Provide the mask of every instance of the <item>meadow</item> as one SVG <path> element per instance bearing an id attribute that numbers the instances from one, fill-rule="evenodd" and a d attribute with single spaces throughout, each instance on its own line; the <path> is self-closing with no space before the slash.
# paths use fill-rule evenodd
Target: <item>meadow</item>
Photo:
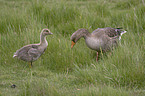
<path id="1" fill-rule="evenodd" d="M 144 0 L 0 0 L 0 96 L 144 96 L 145 94 L 145 34 L 145 4 Z M 86 45 L 83 38 L 71 50 L 71 42 L 70 38 L 71 34 L 80 28 L 86 28 L 91 32 L 97 28 L 101 28 L 105 27 L 112 27 L 114 28 L 121 27 L 125 30 L 127 30 L 127 33 L 123 35 L 118 47 L 111 52 L 106 53 L 101 55 L 98 62 L 95 61 L 96 56 L 96 52 L 89 49 Z M 14 58 L 13 57 L 14 52 L 18 49 L 28 44 L 39 43 L 40 39 L 40 33 L 43 28 L 48 28 L 54 35 L 47 36 L 48 46 L 45 52 L 37 61 L 33 62 L 33 67 L 29 69 L 28 63 Z M 16 88 L 11 88 L 12 83 L 16 85 Z"/>

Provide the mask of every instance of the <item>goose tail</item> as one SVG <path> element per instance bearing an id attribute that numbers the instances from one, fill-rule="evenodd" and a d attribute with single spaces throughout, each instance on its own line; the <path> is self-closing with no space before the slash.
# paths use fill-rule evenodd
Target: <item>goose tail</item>
<path id="1" fill-rule="evenodd" d="M 127 32 L 128 31 L 123 30 L 125 31 L 121 31 L 120 35 L 122 36 L 123 34 Z"/>
<path id="2" fill-rule="evenodd" d="M 17 55 L 13 55 L 13 58 L 17 57 Z"/>
<path id="3" fill-rule="evenodd" d="M 121 40 L 121 36 L 127 32 L 128 31 L 123 30 L 125 31 L 121 31 L 119 38 L 119 40 Z"/>
<path id="4" fill-rule="evenodd" d="M 14 53 L 13 58 L 17 57 L 17 55 L 18 54 Z"/>

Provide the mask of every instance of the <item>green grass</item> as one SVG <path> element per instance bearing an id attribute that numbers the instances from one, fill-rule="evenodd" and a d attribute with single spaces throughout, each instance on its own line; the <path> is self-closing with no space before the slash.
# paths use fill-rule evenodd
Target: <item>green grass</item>
<path id="1" fill-rule="evenodd" d="M 0 96 L 133 96 L 144 96 L 145 92 L 145 54 L 145 7 L 143 4 L 143 0 L 97 0 L 28 0 L 0 0 L 0 60 Z M 73 49 L 70 48 L 71 44 L 70 37 L 77 29 L 82 28 L 86 28 L 91 32 L 98 28 L 102 28 L 105 27 L 122 27 L 128 32 L 122 36 L 122 39 L 118 47 L 111 52 L 109 52 L 100 56 L 99 62 L 95 62 L 96 53 L 88 48 L 87 47 L 83 39 L 78 42 Z M 40 33 L 43 28 L 49 28 L 54 35 L 47 36 L 48 43 L 48 47 L 44 54 L 36 61 L 33 63 L 33 67 L 34 68 L 30 69 L 27 63 L 23 61 L 15 59 L 13 57 L 14 52 L 18 49 L 25 45 L 39 42 L 39 37 Z M 12 83 L 18 87 L 14 88 L 11 88 Z"/>

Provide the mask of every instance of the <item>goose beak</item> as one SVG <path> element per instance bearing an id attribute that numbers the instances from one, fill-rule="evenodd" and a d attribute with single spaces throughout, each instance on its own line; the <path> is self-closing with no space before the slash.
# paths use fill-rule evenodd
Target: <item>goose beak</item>
<path id="1" fill-rule="evenodd" d="M 76 43 L 72 41 L 71 46 L 72 49 L 73 47 L 75 44 Z"/>

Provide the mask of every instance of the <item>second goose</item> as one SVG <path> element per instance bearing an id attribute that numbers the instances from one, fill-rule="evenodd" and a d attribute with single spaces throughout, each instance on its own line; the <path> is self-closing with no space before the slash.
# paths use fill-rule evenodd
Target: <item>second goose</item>
<path id="1" fill-rule="evenodd" d="M 78 29 L 77 31 L 72 34 L 71 39 L 72 43 L 71 44 L 71 48 L 73 48 L 73 47 L 80 38 L 83 37 L 85 40 L 87 46 L 91 49 L 97 51 L 97 54 L 96 61 L 98 61 L 98 56 L 101 51 L 105 52 L 111 50 L 115 45 L 116 47 L 118 42 L 121 38 L 121 35 L 125 33 L 126 33 L 126 31 L 122 31 L 121 28 L 113 28 L 108 27 L 104 28 L 99 28 L 95 30 L 91 33 L 89 33 L 89 31 L 85 29 L 81 28 L 83 29 Z"/>

